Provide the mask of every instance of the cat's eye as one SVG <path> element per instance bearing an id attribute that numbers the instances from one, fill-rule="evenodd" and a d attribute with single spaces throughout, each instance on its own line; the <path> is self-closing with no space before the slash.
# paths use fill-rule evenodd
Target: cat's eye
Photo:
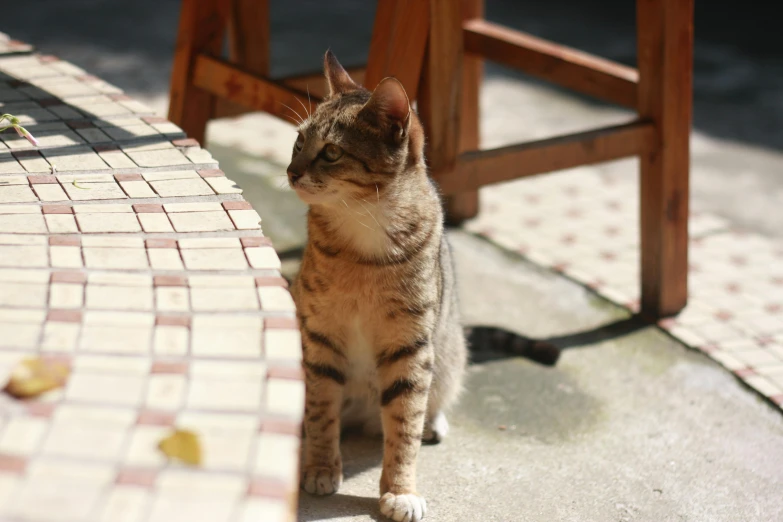
<path id="1" fill-rule="evenodd" d="M 323 157 L 328 161 L 333 162 L 338 160 L 343 154 L 343 150 L 339 146 L 332 144 L 327 144 L 323 150 Z"/>
<path id="2" fill-rule="evenodd" d="M 303 134 L 299 132 L 297 139 L 295 143 L 295 150 L 300 151 L 302 148 L 304 144 L 305 139 Z"/>

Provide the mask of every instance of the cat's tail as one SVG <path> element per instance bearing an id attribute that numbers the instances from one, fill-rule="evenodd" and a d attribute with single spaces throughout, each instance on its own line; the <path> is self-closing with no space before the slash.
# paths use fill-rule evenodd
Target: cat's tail
<path id="1" fill-rule="evenodd" d="M 501 328 L 486 326 L 476 326 L 465 329 L 471 351 L 493 350 L 515 356 L 521 356 L 543 365 L 554 366 L 560 357 L 561 349 L 549 342 L 531 339 Z"/>

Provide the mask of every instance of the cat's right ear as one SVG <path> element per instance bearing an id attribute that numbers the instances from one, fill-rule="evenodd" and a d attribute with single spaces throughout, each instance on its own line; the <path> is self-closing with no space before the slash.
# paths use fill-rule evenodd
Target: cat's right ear
<path id="1" fill-rule="evenodd" d="M 327 50 L 324 59 L 324 71 L 329 91 L 328 98 L 335 95 L 357 89 L 359 88 L 339 62 L 331 50 Z"/>

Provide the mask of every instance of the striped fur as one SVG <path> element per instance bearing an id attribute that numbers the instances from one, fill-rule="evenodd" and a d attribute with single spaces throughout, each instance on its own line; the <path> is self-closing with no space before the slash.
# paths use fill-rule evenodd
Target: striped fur
<path id="1" fill-rule="evenodd" d="M 416 493 L 416 461 L 422 438 L 440 440 L 448 427 L 443 412 L 455 402 L 461 386 L 467 355 L 464 336 L 459 322 L 450 252 L 443 231 L 443 217 L 438 193 L 428 177 L 423 154 L 424 141 L 422 128 L 399 81 L 387 78 L 372 93 L 355 85 L 329 52 L 324 63 L 331 94 L 299 128 L 300 134 L 288 171 L 290 185 L 309 206 L 308 237 L 299 274 L 292 287 L 302 330 L 307 397 L 302 487 L 310 493 L 327 494 L 337 491 L 342 479 L 339 439 L 341 428 L 357 423 L 369 430 L 382 429 L 384 440 L 381 511 L 397 520 L 419 520 L 426 510 L 426 502 Z"/>

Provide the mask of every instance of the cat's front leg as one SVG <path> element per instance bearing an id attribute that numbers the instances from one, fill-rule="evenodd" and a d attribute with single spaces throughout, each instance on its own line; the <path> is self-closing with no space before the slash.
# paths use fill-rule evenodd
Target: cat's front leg
<path id="1" fill-rule="evenodd" d="M 416 464 L 426 415 L 428 395 L 432 379 L 433 359 L 433 349 L 428 340 L 420 339 L 409 344 L 385 350 L 378 359 L 378 375 L 380 379 L 382 419 L 384 438 L 383 468 L 380 486 L 381 493 L 380 508 L 383 514 L 399 522 L 419 522 L 426 513 L 426 502 L 416 491 Z"/>
<path id="2" fill-rule="evenodd" d="M 305 351 L 306 402 L 304 422 L 305 431 L 303 460 L 301 474 L 301 484 L 303 489 L 310 494 L 325 495 L 335 493 L 342 483 L 342 463 L 340 451 L 340 419 L 343 397 L 343 389 L 346 381 L 344 360 L 334 354 L 318 354 L 320 347 L 313 340 L 313 332 L 303 331 Z"/>

